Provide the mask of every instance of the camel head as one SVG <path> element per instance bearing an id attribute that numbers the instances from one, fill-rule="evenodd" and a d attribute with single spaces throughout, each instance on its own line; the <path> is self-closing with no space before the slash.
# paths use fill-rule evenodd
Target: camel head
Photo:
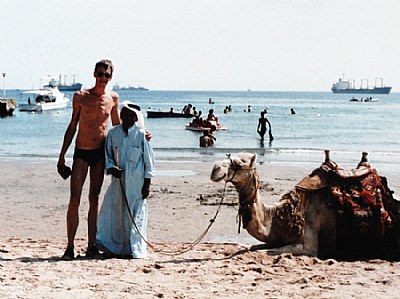
<path id="1" fill-rule="evenodd" d="M 255 168 L 256 160 L 256 154 L 248 153 L 239 153 L 234 156 L 227 155 L 228 158 L 216 163 L 213 168 L 211 174 L 211 181 L 218 182 L 223 180 L 227 183 L 229 182 L 233 184 L 239 193 L 245 189 L 252 189 L 256 186 L 259 187 L 259 178 Z"/>
<path id="2" fill-rule="evenodd" d="M 211 178 L 212 181 L 217 182 L 223 180 L 226 182 L 231 182 L 234 186 L 239 185 L 244 182 L 243 174 L 247 180 L 247 172 L 250 170 L 254 170 L 255 168 L 256 155 L 249 153 L 239 153 L 235 156 L 231 156 L 231 154 L 227 154 L 227 159 L 217 162 L 212 169 Z"/>
<path id="3" fill-rule="evenodd" d="M 263 202 L 258 200 L 260 182 L 259 177 L 256 171 L 256 155 L 249 153 L 239 153 L 233 156 L 227 155 L 228 158 L 216 163 L 213 168 L 211 174 L 211 180 L 215 182 L 225 181 L 225 184 L 229 182 L 233 184 L 239 196 L 239 211 L 240 219 L 243 220 L 243 228 L 256 232 L 253 236 L 260 240 L 264 240 L 263 236 L 260 236 L 258 227 L 249 226 L 250 221 L 256 217 L 254 213 L 254 208 L 257 203 Z"/>

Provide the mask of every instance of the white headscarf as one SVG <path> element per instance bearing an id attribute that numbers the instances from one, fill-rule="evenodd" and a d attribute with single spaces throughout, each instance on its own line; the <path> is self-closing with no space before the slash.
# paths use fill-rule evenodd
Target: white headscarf
<path id="1" fill-rule="evenodd" d="M 145 130 L 144 119 L 144 118 L 141 112 L 140 111 L 140 106 L 132 102 L 128 101 L 123 101 L 125 102 L 122 102 L 120 107 L 120 111 L 124 108 L 126 108 L 136 113 L 138 120 L 135 125 L 144 130 Z"/>

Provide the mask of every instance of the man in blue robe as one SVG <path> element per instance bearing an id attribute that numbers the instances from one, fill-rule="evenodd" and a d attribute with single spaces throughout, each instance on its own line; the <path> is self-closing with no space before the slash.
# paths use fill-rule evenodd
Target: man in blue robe
<path id="1" fill-rule="evenodd" d="M 106 172 L 112 175 L 112 181 L 106 192 L 98 217 L 96 241 L 96 246 L 107 256 L 115 257 L 146 258 L 146 237 L 148 214 L 147 198 L 149 194 L 150 183 L 154 173 L 154 156 L 151 146 L 145 137 L 143 117 L 140 111 L 140 107 L 127 101 L 122 104 L 120 115 L 122 124 L 111 129 L 107 135 L 105 148 L 106 154 Z"/>

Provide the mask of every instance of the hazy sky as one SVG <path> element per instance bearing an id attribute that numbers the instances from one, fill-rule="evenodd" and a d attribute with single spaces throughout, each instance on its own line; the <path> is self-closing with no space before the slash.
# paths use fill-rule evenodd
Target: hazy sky
<path id="1" fill-rule="evenodd" d="M 46 83 L 43 78 L 48 74 L 56 75 L 65 74 L 72 81 L 72 74 L 87 87 L 91 87 L 94 81 L 92 75 L 95 62 L 104 58 L 111 59 L 116 67 L 112 84 L 140 86 L 161 90 L 239 90 L 286 91 L 329 91 L 331 84 L 344 74 L 346 78 L 355 79 L 358 85 L 362 77 L 374 86 L 376 77 L 383 77 L 385 85 L 393 86 L 393 91 L 400 91 L 400 0 L 291 0 L 238 1 L 232 0 L 114 0 L 110 1 L 92 0 L 0 0 L 0 72 L 6 72 L 5 82 L 1 77 L 1 89 L 5 83 L 6 88 L 36 88 Z"/>

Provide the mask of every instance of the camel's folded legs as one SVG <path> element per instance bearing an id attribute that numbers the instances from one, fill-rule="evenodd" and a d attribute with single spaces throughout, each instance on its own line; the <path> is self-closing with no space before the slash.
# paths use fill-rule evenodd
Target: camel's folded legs
<path id="1" fill-rule="evenodd" d="M 299 243 L 294 243 L 296 244 L 292 244 L 276 248 L 271 248 L 266 244 L 262 244 L 254 245 L 249 248 L 250 251 L 262 250 L 266 250 L 267 254 L 272 255 L 278 255 L 282 254 L 287 253 L 295 255 L 314 255 L 305 253 L 303 244 Z"/>
<path id="2" fill-rule="evenodd" d="M 289 253 L 295 255 L 318 256 L 319 240 L 318 236 L 319 232 L 319 225 L 315 225 L 314 221 L 310 221 L 310 223 L 306 223 L 306 228 L 304 231 L 304 243 L 298 243 L 290 244 L 280 247 L 275 248 L 268 244 L 267 243 L 255 245 L 250 247 L 250 251 L 261 250 L 267 250 L 267 253 L 273 255 L 277 255 L 285 253 Z"/>

